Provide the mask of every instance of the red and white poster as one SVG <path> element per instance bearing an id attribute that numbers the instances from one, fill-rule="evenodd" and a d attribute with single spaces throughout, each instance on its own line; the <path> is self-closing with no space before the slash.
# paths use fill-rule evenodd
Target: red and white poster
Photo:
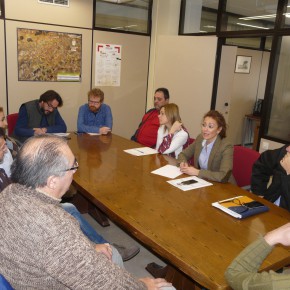
<path id="1" fill-rule="evenodd" d="M 120 86 L 121 64 L 121 45 L 105 44 L 97 43 L 96 46 L 95 74 L 95 86 Z"/>

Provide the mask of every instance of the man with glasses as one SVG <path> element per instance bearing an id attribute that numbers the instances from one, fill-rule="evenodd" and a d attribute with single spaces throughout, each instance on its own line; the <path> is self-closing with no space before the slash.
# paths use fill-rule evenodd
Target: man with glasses
<path id="1" fill-rule="evenodd" d="M 112 129 L 112 125 L 113 123 L 111 110 L 109 106 L 103 103 L 104 101 L 104 92 L 98 88 L 94 88 L 88 92 L 88 104 L 82 105 L 79 109 L 77 127 L 79 133 L 97 133 L 105 135 L 109 133 Z"/>
<path id="2" fill-rule="evenodd" d="M 52 90 L 48 90 L 40 96 L 39 100 L 35 100 L 27 102 L 21 105 L 19 110 L 19 114 L 14 131 L 14 137 L 22 143 L 28 138 L 32 136 L 41 135 L 47 133 L 62 133 L 66 132 L 67 128 L 65 123 L 58 111 L 58 107 L 60 107 L 63 105 L 63 101 L 59 94 Z"/>
<path id="3" fill-rule="evenodd" d="M 0 214 L 1 221 L 0 226 L 0 272 L 7 279 L 14 289 L 150 289 L 172 289 L 171 284 L 162 279 L 143 278 L 139 279 L 132 276 L 125 270 L 112 263 L 104 251 L 99 251 L 96 246 L 84 236 L 77 221 L 61 208 L 60 200 L 71 184 L 74 174 L 78 167 L 75 157 L 64 139 L 60 137 L 43 135 L 30 138 L 24 143 L 12 165 L 12 183 L 1 193 Z"/>

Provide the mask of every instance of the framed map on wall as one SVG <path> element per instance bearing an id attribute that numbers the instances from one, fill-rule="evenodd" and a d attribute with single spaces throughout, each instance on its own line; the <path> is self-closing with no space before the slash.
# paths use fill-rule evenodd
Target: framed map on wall
<path id="1" fill-rule="evenodd" d="M 69 33 L 51 31 L 17 28 L 17 47 L 18 69 L 18 81 L 33 81 L 56 82 L 60 81 L 79 82 L 81 81 L 81 65 L 82 61 L 81 57 L 82 53 L 82 35 Z"/>

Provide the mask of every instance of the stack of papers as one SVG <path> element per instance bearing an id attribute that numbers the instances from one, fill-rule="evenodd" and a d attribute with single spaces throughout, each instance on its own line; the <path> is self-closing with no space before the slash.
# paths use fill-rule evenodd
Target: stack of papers
<path id="1" fill-rule="evenodd" d="M 135 156 L 143 156 L 153 154 L 157 154 L 158 152 L 158 151 L 149 147 L 139 147 L 141 148 L 136 148 L 124 150 L 124 152 L 128 153 Z"/>
<path id="2" fill-rule="evenodd" d="M 180 189 L 184 191 L 200 188 L 208 186 L 213 185 L 213 184 L 195 176 L 192 176 L 184 178 L 168 181 L 167 182 Z"/>

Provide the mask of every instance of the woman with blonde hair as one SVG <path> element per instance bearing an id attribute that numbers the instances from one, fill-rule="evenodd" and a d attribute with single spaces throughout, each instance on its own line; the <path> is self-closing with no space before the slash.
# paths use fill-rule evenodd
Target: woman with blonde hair
<path id="1" fill-rule="evenodd" d="M 159 153 L 166 154 L 170 155 L 172 157 L 177 158 L 179 154 L 182 150 L 188 146 L 189 142 L 189 135 L 187 131 L 183 125 L 179 113 L 179 109 L 177 105 L 173 103 L 169 103 L 162 107 L 161 107 L 159 115 L 158 115 L 160 126 L 158 130 L 157 139 L 156 149 Z"/>

